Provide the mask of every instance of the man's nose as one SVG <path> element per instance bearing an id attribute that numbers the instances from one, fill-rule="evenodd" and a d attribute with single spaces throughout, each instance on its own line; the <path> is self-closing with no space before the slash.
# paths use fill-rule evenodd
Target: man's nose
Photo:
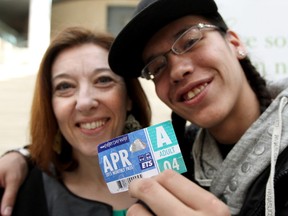
<path id="1" fill-rule="evenodd" d="M 170 76 L 171 83 L 175 84 L 176 83 L 177 83 L 183 79 L 188 75 L 193 72 L 194 65 L 193 64 L 191 60 L 186 59 L 183 55 L 179 55 L 172 53 L 168 56 L 170 57 L 167 56 L 167 65 Z"/>

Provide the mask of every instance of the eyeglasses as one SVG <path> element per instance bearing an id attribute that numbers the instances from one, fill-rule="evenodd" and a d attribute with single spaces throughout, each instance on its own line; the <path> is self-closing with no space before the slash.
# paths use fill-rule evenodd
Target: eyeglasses
<path id="1" fill-rule="evenodd" d="M 180 55 L 185 53 L 195 46 L 202 38 L 203 37 L 202 30 L 207 29 L 218 29 L 220 28 L 214 25 L 210 24 L 197 23 L 199 24 L 193 26 L 187 30 L 177 38 L 171 47 L 171 49 L 164 54 L 156 57 L 152 60 L 142 69 L 141 76 L 146 79 L 149 80 L 153 79 L 159 75 L 167 66 L 167 55 L 171 52 L 172 52 L 177 55 Z"/>

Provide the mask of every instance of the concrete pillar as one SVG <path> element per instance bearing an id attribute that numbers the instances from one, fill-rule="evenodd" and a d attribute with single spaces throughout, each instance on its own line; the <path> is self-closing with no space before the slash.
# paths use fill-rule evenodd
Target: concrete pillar
<path id="1" fill-rule="evenodd" d="M 51 16 L 52 0 L 30 0 L 29 16 L 28 35 L 28 47 L 32 62 L 31 63 L 37 67 L 38 67 L 42 56 L 50 42 L 51 20 Z"/>

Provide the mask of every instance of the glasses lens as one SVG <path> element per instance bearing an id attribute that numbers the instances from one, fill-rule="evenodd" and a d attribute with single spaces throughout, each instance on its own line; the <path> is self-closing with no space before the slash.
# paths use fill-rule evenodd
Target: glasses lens
<path id="1" fill-rule="evenodd" d="M 153 79 L 159 75 L 165 68 L 167 64 L 166 57 L 162 55 L 157 57 L 147 64 L 142 71 L 142 76 L 147 79 Z"/>
<path id="2" fill-rule="evenodd" d="M 182 34 L 175 42 L 172 47 L 173 52 L 174 52 L 179 55 L 184 53 L 191 49 L 202 37 L 202 34 L 199 28 L 192 27 Z"/>
<path id="3" fill-rule="evenodd" d="M 142 71 L 142 77 L 143 77 L 149 80 L 154 78 L 160 75 L 165 69 L 167 65 L 167 61 L 166 57 L 168 53 L 172 50 L 174 54 L 180 55 L 185 53 L 188 51 L 195 45 L 200 41 L 203 36 L 201 30 L 202 29 L 206 28 L 210 28 L 217 29 L 217 26 L 206 24 L 199 23 L 197 26 L 192 27 L 186 31 L 176 40 L 172 46 L 171 50 L 170 50 L 165 54 L 157 57 L 151 61 L 146 65 Z"/>

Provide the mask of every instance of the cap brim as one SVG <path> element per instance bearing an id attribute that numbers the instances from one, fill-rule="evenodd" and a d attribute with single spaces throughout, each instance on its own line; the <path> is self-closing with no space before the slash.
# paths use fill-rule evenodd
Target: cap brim
<path id="1" fill-rule="evenodd" d="M 110 50 L 109 57 L 109 65 L 114 72 L 124 77 L 138 77 L 141 75 L 141 71 L 144 66 L 142 59 L 142 53 L 145 46 L 148 41 L 156 32 L 169 23 L 181 17 L 191 14 L 203 14 L 218 13 L 216 3 L 212 0 L 158 0 L 145 8 L 140 13 L 136 14 L 117 36 Z"/>

